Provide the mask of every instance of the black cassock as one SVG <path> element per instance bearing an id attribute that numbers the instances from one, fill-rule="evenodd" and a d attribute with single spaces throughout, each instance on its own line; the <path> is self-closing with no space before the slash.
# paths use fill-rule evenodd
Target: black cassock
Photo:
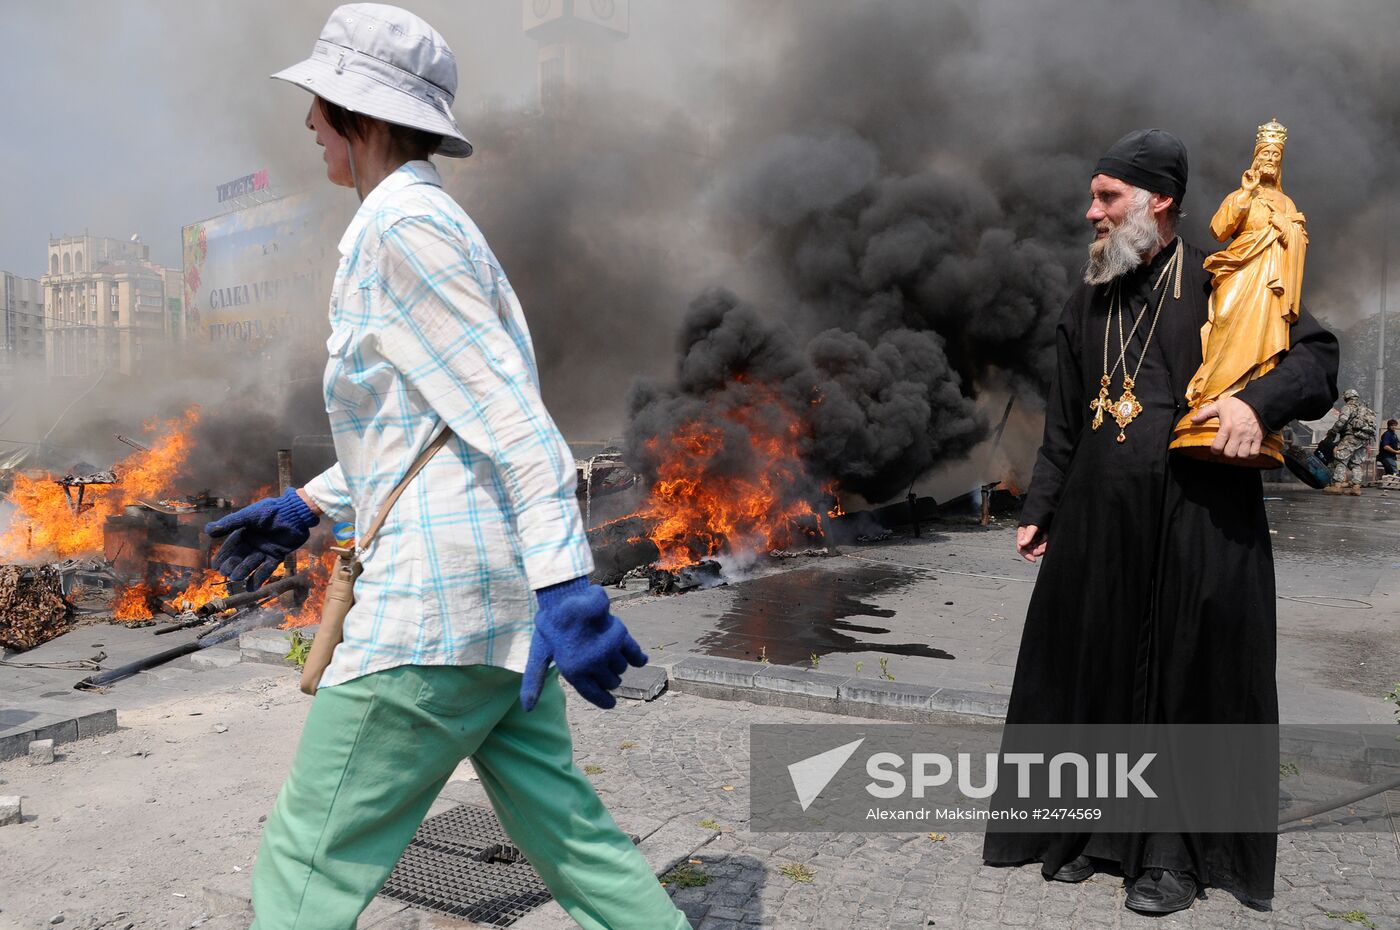
<path id="1" fill-rule="evenodd" d="M 1187 458 L 1167 450 L 1174 425 L 1186 412 L 1185 389 L 1202 360 L 1200 329 L 1207 319 L 1210 284 L 1201 250 L 1186 244 L 1179 301 L 1169 291 L 1145 357 L 1142 350 L 1157 302 L 1152 288 L 1175 246 L 1121 279 L 1125 329 L 1151 299 L 1125 358 L 1130 374 L 1143 359 L 1134 392 L 1144 408 L 1117 443 L 1118 427 L 1110 415 L 1093 431 L 1090 403 L 1098 394 L 1110 287 L 1081 285 L 1068 301 L 1057 329 L 1057 374 L 1047 404 L 1045 432 L 1019 523 L 1044 527 L 1049 540 L 1028 609 L 1007 717 L 1008 723 L 1277 723 L 1275 586 L 1272 555 L 1259 470 Z M 990 863 L 1043 862 L 1047 876 L 1080 853 L 1116 861 L 1130 878 L 1151 867 L 1193 871 L 1206 883 L 1227 882 L 1260 901 L 1273 897 L 1276 834 L 1209 834 L 1177 835 L 988 833 L 983 856 Z M 1304 309 L 1291 329 L 1291 347 L 1276 368 L 1239 392 L 1270 430 L 1325 414 L 1336 397 L 1337 340 Z M 1108 358 L 1111 367 L 1119 354 L 1116 314 Z M 1122 391 L 1122 368 L 1109 389 L 1115 401 Z"/>

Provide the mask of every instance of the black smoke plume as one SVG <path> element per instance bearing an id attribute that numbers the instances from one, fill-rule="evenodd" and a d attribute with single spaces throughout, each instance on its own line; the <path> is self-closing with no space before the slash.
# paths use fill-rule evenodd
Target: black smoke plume
<path id="1" fill-rule="evenodd" d="M 1204 223 L 1248 163 L 1256 125 L 1276 116 L 1291 127 L 1289 191 L 1309 215 L 1318 252 L 1310 253 L 1308 295 L 1314 309 L 1345 313 L 1359 286 L 1351 272 L 1371 259 L 1333 238 L 1346 231 L 1365 241 L 1376 218 L 1368 198 L 1337 198 L 1361 177 L 1379 181 L 1379 162 L 1394 162 L 1396 98 L 1379 78 L 1396 67 L 1366 30 L 1400 25 L 1397 8 L 1365 3 L 1326 23 L 1304 4 L 1228 4 L 1206 0 L 1170 5 L 1093 1 L 1056 14 L 1013 2 L 935 4 L 890 0 L 841 8 L 784 4 L 765 21 L 775 50 L 761 80 L 744 83 L 725 144 L 726 161 L 709 203 L 743 249 L 738 259 L 760 314 L 727 297 L 725 313 L 704 297 L 692 308 L 673 385 L 642 384 L 632 393 L 629 448 L 644 470 L 655 466 L 643 452 L 649 439 L 712 411 L 729 389 L 721 380 L 687 378 L 687 370 L 763 372 L 744 352 L 760 340 L 767 356 L 802 360 L 803 370 L 780 381 L 791 400 L 795 384 L 823 399 L 810 407 L 807 461 L 814 472 L 874 501 L 894 496 L 928 469 L 963 456 L 987 435 L 977 401 L 986 392 L 1013 393 L 1023 407 L 1038 408 L 1051 373 L 1053 324 L 1080 271 L 1088 236 L 1083 216 L 1091 165 L 1103 149 L 1129 128 L 1162 126 L 1182 135 L 1193 155 L 1184 236 L 1209 245 Z M 710 339 L 742 311 L 744 329 L 761 328 L 764 340 Z M 766 343 L 792 339 L 781 353 Z"/>

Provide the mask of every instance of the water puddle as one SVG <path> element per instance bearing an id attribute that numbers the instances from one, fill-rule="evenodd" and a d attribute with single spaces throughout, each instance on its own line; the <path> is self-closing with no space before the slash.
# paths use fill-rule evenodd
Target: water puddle
<path id="1" fill-rule="evenodd" d="M 814 568 L 797 570 L 748 581 L 734 589 L 734 603 L 697 642 L 707 654 L 753 661 L 764 657 L 772 664 L 806 664 L 812 655 L 867 652 L 952 660 L 954 655 L 924 643 L 886 643 L 857 638 L 890 633 L 889 628 L 875 624 L 850 622 L 851 617 L 890 618 L 896 612 L 865 602 L 918 581 L 918 574 L 898 567 L 863 566 L 835 571 Z"/>

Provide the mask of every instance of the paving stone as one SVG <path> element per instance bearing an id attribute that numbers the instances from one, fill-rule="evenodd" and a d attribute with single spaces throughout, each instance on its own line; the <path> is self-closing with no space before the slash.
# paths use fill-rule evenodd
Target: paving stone
<path id="1" fill-rule="evenodd" d="M 54 743 L 59 744 L 73 741 L 78 738 L 78 727 L 76 719 L 67 719 L 36 728 L 32 740 L 53 740 Z"/>
<path id="2" fill-rule="evenodd" d="M 655 874 L 663 874 L 678 863 L 692 857 L 696 851 L 719 835 L 718 831 L 700 827 L 684 817 L 675 817 L 642 841 L 638 848 Z"/>
<path id="3" fill-rule="evenodd" d="M 891 682 L 878 679 L 858 678 L 852 677 L 841 686 L 839 696 L 841 700 L 853 702 L 905 708 L 926 709 L 930 707 L 930 697 L 940 689 L 935 687 L 901 682 Z"/>
<path id="4" fill-rule="evenodd" d="M 0 826 L 6 826 L 22 822 L 22 800 L 20 796 L 0 796 Z"/>
<path id="5" fill-rule="evenodd" d="M 115 732 L 118 728 L 118 718 L 116 709 L 105 709 L 81 714 L 76 718 L 77 732 L 77 739 L 84 739 Z"/>
<path id="6" fill-rule="evenodd" d="M 665 690 L 668 679 L 667 671 L 662 667 L 649 665 L 641 668 L 629 667 L 623 675 L 621 684 L 613 693 L 619 697 L 633 700 L 648 701 L 654 700 Z"/>
<path id="7" fill-rule="evenodd" d="M 930 699 L 931 708 L 948 712 L 978 716 L 1001 718 L 1005 717 L 1009 701 L 1007 696 L 991 692 L 961 690 L 949 688 L 941 688 Z"/>
<path id="8" fill-rule="evenodd" d="M 28 757 L 31 765 L 45 765 L 52 764 L 55 760 L 54 743 L 52 739 L 32 740 L 28 747 Z"/>
<path id="9" fill-rule="evenodd" d="M 678 681 L 693 681 L 742 687 L 753 687 L 755 673 L 764 669 L 759 663 L 713 657 L 689 656 L 671 667 L 671 678 Z"/>
<path id="10" fill-rule="evenodd" d="M 278 629 L 255 629 L 240 634 L 238 641 L 241 661 L 281 665 L 289 665 L 285 657 L 291 646 L 289 632 Z"/>
<path id="11" fill-rule="evenodd" d="M 511 925 L 512 930 L 571 930 L 577 926 L 564 909 L 555 901 L 551 900 L 530 912 Z"/>
<path id="12" fill-rule="evenodd" d="M 664 823 L 648 836 L 643 851 L 670 845 L 667 854 L 648 858 L 656 869 L 665 867 L 695 851 L 711 881 L 698 888 L 667 890 L 695 924 L 720 927 L 922 928 L 936 930 L 986 930 L 999 927 L 1133 930 L 1155 923 L 1164 930 L 1345 928 L 1351 925 L 1320 916 L 1323 909 L 1365 911 L 1379 927 L 1398 930 L 1396 888 L 1400 888 L 1400 862 L 1392 834 L 1290 832 L 1279 836 L 1278 892 L 1272 913 L 1252 912 L 1224 891 L 1213 890 L 1188 912 L 1155 922 L 1124 911 L 1122 880 L 1104 874 L 1079 886 L 1044 882 L 1038 864 L 1009 868 L 984 867 L 979 833 L 952 833 L 944 842 L 931 842 L 922 833 L 776 834 L 748 830 L 750 723 L 875 723 L 841 697 L 865 682 L 848 679 L 836 691 L 844 719 L 806 709 L 701 699 L 680 684 L 687 680 L 729 692 L 753 688 L 754 677 L 773 668 L 737 660 L 685 656 L 675 661 L 670 689 L 651 702 L 625 702 L 607 713 L 577 700 L 569 708 L 579 764 L 600 761 L 606 771 L 594 781 L 618 823 L 635 833 L 649 833 L 636 825 Z M 941 690 L 924 681 L 880 682 L 913 701 L 939 692 L 956 713 L 987 712 L 1006 702 L 972 674 Z M 552 902 L 514 925 L 521 930 L 563 930 L 577 926 Z M 788 861 L 803 861 L 818 870 L 811 884 L 796 883 L 776 871 Z M 478 782 L 450 782 L 443 797 L 481 801 Z M 728 832 L 704 831 L 694 825 L 710 818 Z M 1005 551 L 986 569 L 1004 573 Z M 943 599 L 966 601 L 961 592 Z M 636 745 L 619 753 L 623 740 Z"/>
<path id="13" fill-rule="evenodd" d="M 198 669 L 224 668 L 239 664 L 242 659 L 240 650 L 214 647 L 191 654 L 188 658 L 191 664 Z"/>
<path id="14" fill-rule="evenodd" d="M 754 673 L 753 687 L 764 690 L 784 692 L 834 700 L 838 697 L 840 687 L 850 680 L 849 676 L 832 675 L 815 670 L 786 666 L 760 665 L 760 669 Z"/>
<path id="15" fill-rule="evenodd" d="M 37 734 L 33 729 L 27 730 L 15 730 L 0 736 L 0 761 L 17 758 L 27 753 L 29 743 L 35 739 Z"/>
<path id="16" fill-rule="evenodd" d="M 153 679 L 162 682 L 179 681 L 191 678 L 196 674 L 195 670 L 184 668 L 163 666 L 150 669 L 144 673 Z"/>

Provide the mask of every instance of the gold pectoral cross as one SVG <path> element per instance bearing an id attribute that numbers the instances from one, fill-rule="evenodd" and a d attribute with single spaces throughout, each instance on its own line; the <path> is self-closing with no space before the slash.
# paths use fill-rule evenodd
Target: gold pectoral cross
<path id="1" fill-rule="evenodd" d="M 1108 392 L 1111 378 L 1107 375 L 1102 375 L 1100 383 L 1100 390 L 1098 396 L 1088 404 L 1094 412 L 1091 424 L 1092 429 L 1096 430 L 1102 425 L 1105 413 L 1111 404 Z"/>
<path id="2" fill-rule="evenodd" d="M 1142 406 L 1133 393 L 1134 380 L 1125 374 L 1124 381 L 1124 389 L 1118 400 L 1112 405 L 1112 414 L 1120 429 L 1116 442 L 1121 443 L 1126 441 L 1125 430 L 1126 426 L 1142 412 Z"/>

